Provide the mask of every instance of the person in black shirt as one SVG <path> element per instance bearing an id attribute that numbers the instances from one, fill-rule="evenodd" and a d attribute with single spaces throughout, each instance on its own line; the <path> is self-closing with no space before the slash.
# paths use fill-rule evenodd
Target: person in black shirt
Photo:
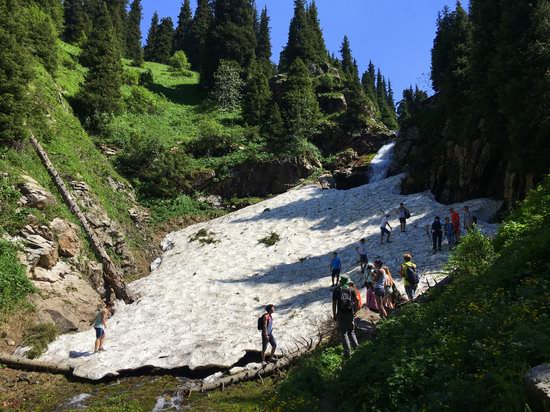
<path id="1" fill-rule="evenodd" d="M 432 224 L 432 233 L 433 249 L 433 253 L 436 253 L 437 250 L 441 251 L 441 247 L 443 235 L 443 228 L 441 224 L 439 216 L 436 216 Z"/>
<path id="2" fill-rule="evenodd" d="M 349 357 L 351 352 L 350 341 L 353 348 L 358 348 L 358 342 L 355 333 L 354 316 L 359 309 L 357 297 L 355 288 L 350 287 L 349 282 L 349 278 L 343 275 L 340 279 L 340 285 L 333 291 L 332 302 L 333 318 L 337 323 L 344 351 L 344 356 Z"/>

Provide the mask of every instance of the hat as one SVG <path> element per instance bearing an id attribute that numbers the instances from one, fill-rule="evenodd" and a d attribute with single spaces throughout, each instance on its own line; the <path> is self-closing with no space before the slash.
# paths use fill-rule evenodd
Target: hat
<path id="1" fill-rule="evenodd" d="M 349 281 L 349 278 L 347 276 L 343 275 L 344 276 L 341 276 L 340 280 L 340 284 L 343 285 L 347 285 Z"/>

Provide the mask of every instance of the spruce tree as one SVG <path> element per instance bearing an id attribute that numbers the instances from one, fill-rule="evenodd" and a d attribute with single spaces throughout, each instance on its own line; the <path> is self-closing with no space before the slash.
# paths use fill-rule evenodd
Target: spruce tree
<path id="1" fill-rule="evenodd" d="M 249 125 L 259 125 L 264 121 L 267 113 L 267 109 L 272 96 L 267 77 L 266 77 L 264 69 L 264 62 L 255 59 L 250 66 L 248 71 L 248 75 L 245 83 L 243 97 L 243 117 Z"/>
<path id="2" fill-rule="evenodd" d="M 118 46 L 122 55 L 126 57 L 126 45 L 127 23 L 127 15 L 126 10 L 127 0 L 107 0 L 106 2 L 109 12 L 114 35 Z"/>
<path id="3" fill-rule="evenodd" d="M 310 27 L 311 32 L 313 47 L 316 53 L 315 63 L 320 64 L 327 61 L 328 54 L 325 43 L 318 14 L 318 10 L 316 5 L 315 0 L 312 0 L 306 11 L 308 19 L 309 29 Z"/>
<path id="4" fill-rule="evenodd" d="M 289 70 L 295 59 L 299 59 L 307 66 L 312 63 L 316 63 L 317 52 L 315 49 L 314 37 L 306 11 L 305 4 L 305 0 L 294 0 L 294 14 L 290 24 L 287 44 L 281 53 L 279 66 L 281 70 Z"/>
<path id="5" fill-rule="evenodd" d="M 287 80 L 282 98 L 282 113 L 289 139 L 287 143 L 292 144 L 309 138 L 315 131 L 320 115 L 318 103 L 313 89 L 313 85 L 307 68 L 300 58 L 296 58 L 290 67 Z"/>
<path id="6" fill-rule="evenodd" d="M 144 59 L 147 61 L 154 61 L 155 55 L 155 50 L 158 32 L 159 26 L 159 17 L 157 12 L 155 12 L 152 17 L 152 18 L 146 42 L 144 49 Z"/>
<path id="7" fill-rule="evenodd" d="M 0 0 L 0 144 L 6 144 L 23 139 L 26 135 L 25 123 L 31 104 L 31 96 L 28 89 L 28 85 L 33 75 L 31 64 L 31 59 L 26 49 L 20 44 L 19 39 L 23 33 L 19 16 L 20 6 L 9 0 Z"/>
<path id="8" fill-rule="evenodd" d="M 58 55 L 57 40 L 58 34 L 57 29 L 49 13 L 35 5 L 23 9 L 21 15 L 22 23 L 27 29 L 24 36 L 20 40 L 31 53 L 36 56 L 49 73 L 53 74 L 57 68 L 58 60 Z"/>
<path id="9" fill-rule="evenodd" d="M 258 33 L 256 52 L 256 58 L 259 60 L 263 60 L 269 63 L 272 55 L 270 30 L 269 23 L 270 19 L 267 11 L 267 7 L 264 7 L 261 14 Z"/>
<path id="10" fill-rule="evenodd" d="M 277 153 L 285 149 L 287 142 L 285 126 L 278 104 L 274 101 L 268 111 L 267 121 L 262 124 L 262 134 L 266 141 L 267 150 L 274 153 Z"/>
<path id="11" fill-rule="evenodd" d="M 173 46 L 174 42 L 174 28 L 172 20 L 169 16 L 161 19 L 158 29 L 155 44 L 154 52 L 154 56 L 153 61 L 161 63 L 168 64 L 169 60 L 172 55 Z"/>
<path id="12" fill-rule="evenodd" d="M 252 7 L 250 0 L 221 0 L 215 2 L 215 8 L 214 12 L 215 18 L 208 40 L 205 56 L 204 63 L 201 69 L 201 81 L 203 85 L 212 86 L 213 73 L 217 70 L 221 59 L 234 61 L 240 65 L 242 69 L 246 70 L 254 58 L 256 46 L 256 36 L 254 32 L 254 19 Z"/>
<path id="13" fill-rule="evenodd" d="M 86 18 L 84 6 L 82 0 L 63 0 L 64 14 L 64 29 L 62 37 L 65 42 L 73 44 L 79 43 L 83 38 L 86 32 Z"/>
<path id="14" fill-rule="evenodd" d="M 210 94 L 212 99 L 218 108 L 222 110 L 234 110 L 240 105 L 242 97 L 242 89 L 243 83 L 241 77 L 241 67 L 236 61 L 220 60 L 218 68 L 214 74 L 212 90 Z"/>
<path id="15" fill-rule="evenodd" d="M 121 107 L 121 94 L 120 89 L 122 82 L 122 68 L 120 52 L 111 23 L 107 7 L 104 3 L 98 11 L 93 30 L 90 34 L 83 52 L 94 54 L 85 58 L 90 64 L 83 84 L 78 96 L 82 115 L 87 118 L 91 127 L 97 130 L 101 125 L 101 114 L 110 114 L 119 112 Z"/>
<path id="16" fill-rule="evenodd" d="M 128 17 L 127 50 L 127 57 L 132 60 L 133 64 L 138 67 L 143 64 L 143 50 L 141 44 L 141 30 L 140 26 L 142 18 L 142 11 L 141 0 L 133 0 L 131 4 L 130 11 Z"/>
<path id="17" fill-rule="evenodd" d="M 213 13 L 210 4 L 208 0 L 198 0 L 196 11 L 189 30 L 189 40 L 185 50 L 191 64 L 192 69 L 200 72 L 204 59 L 206 44 L 213 20 Z"/>
<path id="18" fill-rule="evenodd" d="M 182 4 L 178 18 L 178 22 L 175 33 L 174 38 L 174 51 L 182 50 L 186 52 L 186 44 L 188 40 L 189 30 L 193 16 L 192 15 L 190 0 L 184 0 Z"/>
<path id="19" fill-rule="evenodd" d="M 349 40 L 346 34 L 344 37 L 340 51 L 342 59 L 342 69 L 345 76 L 349 79 L 353 78 L 353 73 L 354 69 L 353 64 L 353 59 L 350 46 Z"/>

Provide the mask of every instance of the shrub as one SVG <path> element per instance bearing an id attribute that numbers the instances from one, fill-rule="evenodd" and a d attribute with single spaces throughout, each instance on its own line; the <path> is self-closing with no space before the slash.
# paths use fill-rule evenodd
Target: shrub
<path id="1" fill-rule="evenodd" d="M 269 247 L 270 246 L 272 246 L 277 243 L 281 239 L 279 235 L 277 233 L 273 232 L 272 231 L 269 235 L 259 240 L 259 243 L 262 243 Z"/>
<path id="2" fill-rule="evenodd" d="M 23 344 L 32 347 L 26 355 L 29 358 L 33 359 L 37 358 L 44 353 L 49 343 L 53 341 L 59 335 L 59 331 L 56 325 L 48 323 L 49 324 L 40 324 L 26 331 L 23 341 Z"/>
<path id="3" fill-rule="evenodd" d="M 214 75 L 214 86 L 210 96 L 215 105 L 222 110 L 226 111 L 233 110 L 239 107 L 242 97 L 242 92 L 243 82 L 241 78 L 241 68 L 237 62 L 228 60 L 221 60 L 218 68 Z"/>
<path id="4" fill-rule="evenodd" d="M 154 83 L 154 75 L 151 69 L 148 69 L 143 72 L 141 72 L 140 77 L 139 84 L 143 86 L 148 86 Z"/>
<path id="5" fill-rule="evenodd" d="M 452 254 L 447 265 L 447 267 L 455 277 L 472 277 L 479 274 L 483 274 L 494 261 L 497 257 L 495 253 L 491 239 L 484 235 L 477 229 L 468 233 L 467 236 L 463 237 L 457 247 L 455 253 Z"/>
<path id="6" fill-rule="evenodd" d="M 17 252 L 14 245 L 9 242 L 4 240 L 0 240 L 0 312 L 11 310 L 18 302 L 25 298 L 26 295 L 36 290 L 26 275 L 25 269 L 19 261 L 17 257 Z"/>
<path id="7" fill-rule="evenodd" d="M 245 144 L 246 140 L 242 129 L 231 129 L 224 127 L 219 123 L 211 119 L 205 119 L 199 126 L 199 132 L 197 138 L 189 142 L 186 148 L 189 153 L 196 157 L 217 157 L 225 155 L 237 150 L 240 146 Z"/>
<path id="8" fill-rule="evenodd" d="M 180 50 L 175 52 L 173 56 L 170 58 L 169 63 L 171 70 L 175 72 L 182 72 L 190 70 L 190 64 L 186 55 L 184 51 Z"/>
<path id="9" fill-rule="evenodd" d="M 125 103 L 128 111 L 133 113 L 142 114 L 153 114 L 158 113 L 159 109 L 157 103 L 157 99 L 156 95 L 144 87 L 140 86 L 136 86 L 132 88 L 130 95 L 125 98 Z"/>
<path id="10" fill-rule="evenodd" d="M 141 73 L 137 70 L 129 70 L 127 69 L 123 71 L 123 76 L 122 80 L 124 85 L 125 84 L 131 86 L 135 86 L 139 84 L 140 84 L 141 77 Z"/>

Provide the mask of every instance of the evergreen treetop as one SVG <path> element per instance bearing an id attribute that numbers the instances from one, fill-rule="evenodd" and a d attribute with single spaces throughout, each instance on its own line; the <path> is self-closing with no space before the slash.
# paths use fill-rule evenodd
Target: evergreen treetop
<path id="1" fill-rule="evenodd" d="M 181 7 L 180 12 L 178 16 L 178 22 L 175 33 L 174 38 L 174 51 L 182 50 L 186 51 L 186 44 L 189 39 L 189 32 L 191 23 L 193 18 L 191 9 L 190 0 L 184 0 Z"/>
<path id="2" fill-rule="evenodd" d="M 158 32 L 159 26 L 159 14 L 155 11 L 152 17 L 150 27 L 149 29 L 145 47 L 144 48 L 144 56 L 145 60 L 150 61 L 154 61 L 155 50 L 155 46 L 157 39 Z"/>
<path id="3" fill-rule="evenodd" d="M 270 19 L 267 10 L 267 6 L 262 9 L 260 20 L 258 32 L 257 44 L 256 53 L 256 58 L 260 60 L 270 61 L 272 55 L 271 44 L 270 30 L 269 23 Z"/>
<path id="4" fill-rule="evenodd" d="M 128 20 L 127 47 L 126 45 L 127 53 L 127 57 L 132 60 L 134 65 L 141 66 L 143 62 L 143 50 L 141 44 L 141 31 L 142 9 L 141 0 L 133 0 L 130 7 L 130 11 L 128 15 Z"/>

